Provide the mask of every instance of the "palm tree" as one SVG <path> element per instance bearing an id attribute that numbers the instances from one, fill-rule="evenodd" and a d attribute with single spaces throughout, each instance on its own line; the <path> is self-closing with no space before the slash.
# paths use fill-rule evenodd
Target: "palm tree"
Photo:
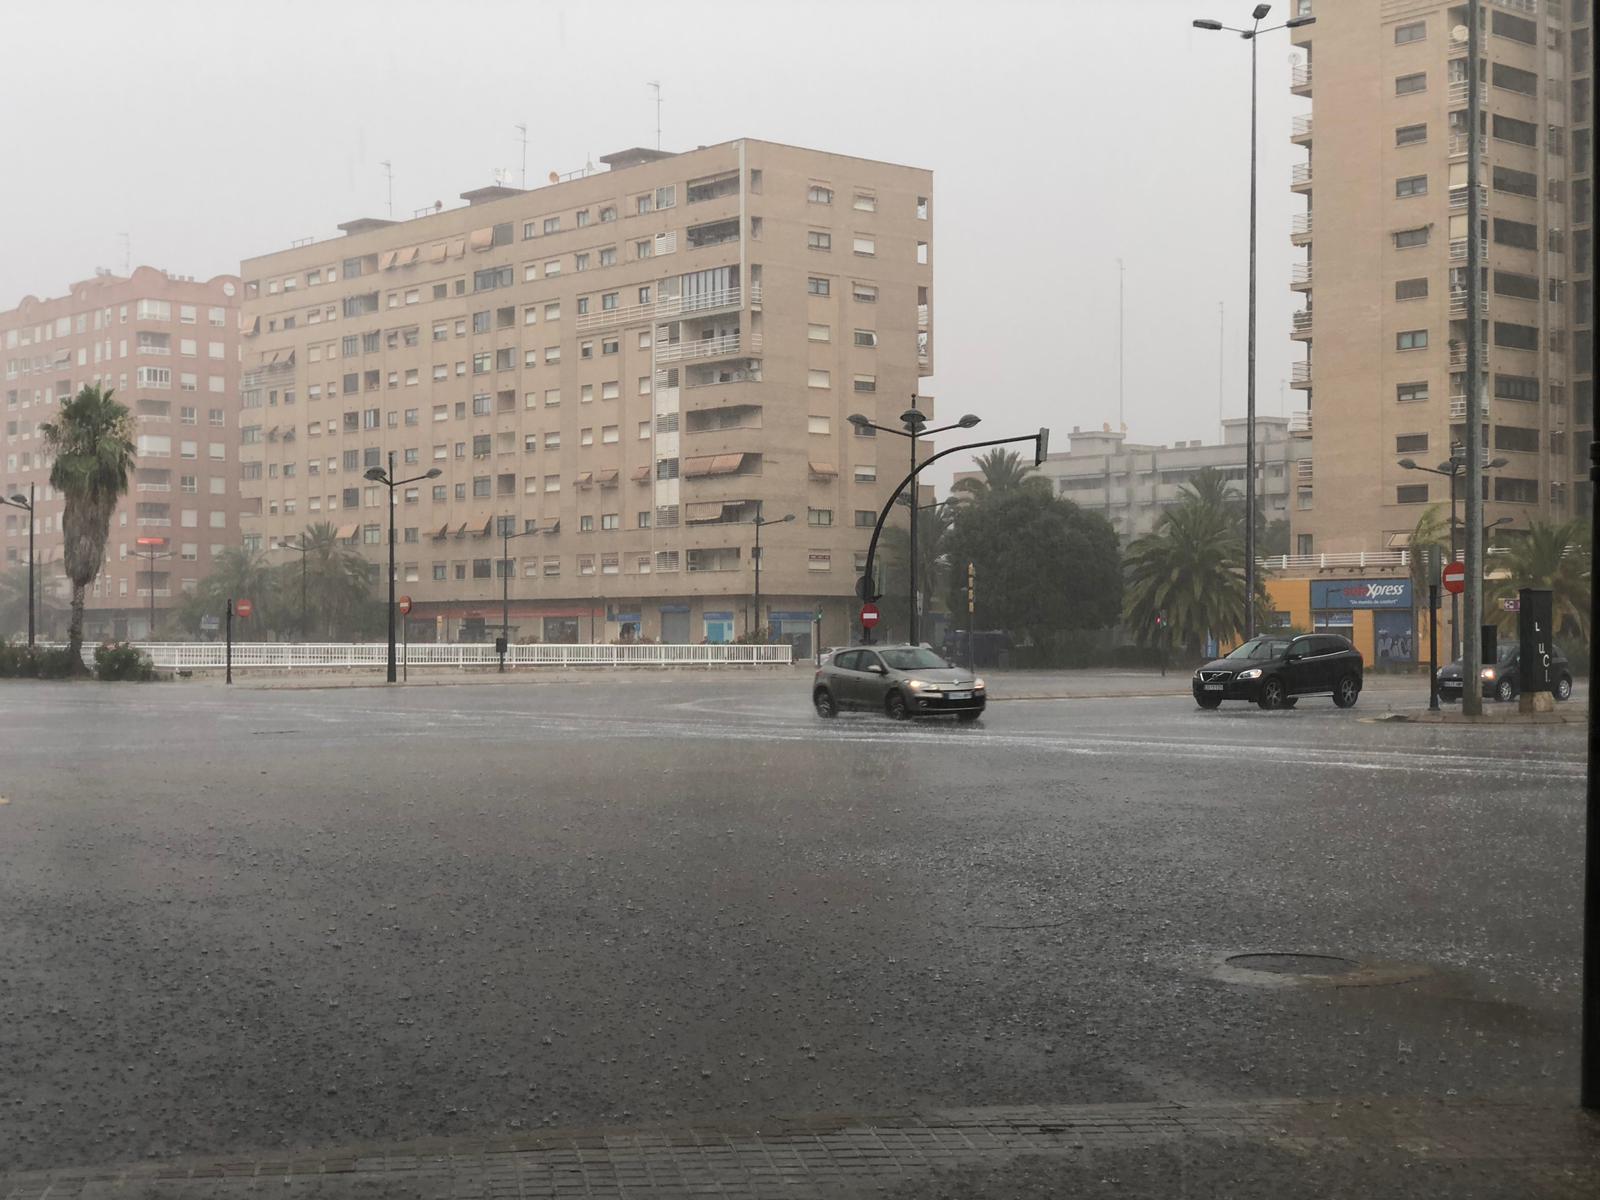
<path id="1" fill-rule="evenodd" d="M 1447 561 L 1449 557 L 1450 535 L 1449 525 L 1439 505 L 1430 505 L 1421 513 L 1408 541 L 1410 573 L 1414 591 L 1418 594 L 1425 596 L 1429 584 L 1428 569 L 1429 548 L 1437 546 L 1442 550 L 1442 559 Z"/>
<path id="2" fill-rule="evenodd" d="M 102 390 L 98 385 L 86 385 L 60 408 L 59 419 L 39 424 L 47 452 L 53 457 L 50 484 L 64 495 L 64 569 L 72 584 L 69 651 L 75 671 L 87 671 L 81 664 L 84 598 L 104 559 L 111 518 L 121 498 L 126 494 L 136 449 L 132 439 L 133 423 L 129 409 L 113 399 L 113 389 Z"/>
<path id="3" fill-rule="evenodd" d="M 1025 465 L 1020 454 L 997 447 L 974 459 L 982 477 L 970 477 L 957 480 L 951 492 L 963 492 L 975 500 L 980 500 L 992 494 L 1001 494 L 1026 486 L 1041 486 L 1048 489 L 1050 485 L 1046 479 L 1033 473 L 1034 468 Z"/>
<path id="4" fill-rule="evenodd" d="M 953 506 L 949 501 L 921 508 L 918 519 L 918 560 L 919 588 L 926 607 L 945 594 L 943 578 L 948 566 L 945 557 L 946 542 L 954 521 Z M 909 629 L 907 607 L 909 599 L 905 585 L 909 568 L 910 535 L 908 526 L 896 524 L 885 527 L 880 553 L 879 588 L 885 598 L 880 603 L 884 621 L 893 629 Z M 892 588 L 883 586 L 885 579 L 900 580 Z"/>
<path id="5" fill-rule="evenodd" d="M 327 521 L 309 525 L 300 536 L 300 543 L 307 547 L 305 568 L 308 578 L 309 605 L 330 641 L 341 633 L 349 635 L 362 626 L 374 599 L 373 586 L 382 573 L 378 566 L 339 541 L 335 526 Z M 300 563 L 286 564 L 282 584 L 298 595 Z"/>
<path id="6" fill-rule="evenodd" d="M 184 603 L 181 620 L 185 628 L 193 631 L 202 615 L 222 616 L 230 599 L 248 598 L 252 600 L 259 629 L 274 629 L 284 624 L 282 617 L 283 606 L 276 595 L 276 575 L 260 552 L 231 546 L 217 555 L 211 571 Z"/>
<path id="7" fill-rule="evenodd" d="M 0 572 L 0 640 L 13 633 L 23 633 L 27 627 L 28 599 L 28 565 L 24 562 Z M 53 588 L 44 586 L 43 571 L 35 567 L 35 605 L 36 629 L 39 637 L 48 640 L 60 626 L 64 611 Z"/>
<path id="8" fill-rule="evenodd" d="M 1164 512 L 1152 531 L 1130 543 L 1124 559 L 1126 617 L 1138 641 L 1148 645 L 1157 637 L 1157 616 L 1165 615 L 1167 637 L 1196 657 L 1207 635 L 1225 641 L 1242 635 L 1245 622 L 1245 592 L 1243 538 L 1239 520 L 1227 506 L 1217 503 L 1217 492 L 1206 486 L 1202 491 L 1188 490 L 1179 503 Z M 1257 593 L 1258 612 L 1264 606 L 1262 591 Z"/>
<path id="9" fill-rule="evenodd" d="M 1518 617 L 1504 608 L 1502 601 L 1515 598 L 1520 587 L 1551 589 L 1555 633 L 1588 642 L 1590 635 L 1588 614 L 1592 567 L 1592 537 L 1587 521 L 1578 519 L 1564 522 L 1531 521 L 1527 534 L 1507 543 L 1507 554 L 1486 560 L 1486 608 L 1492 605 L 1490 616 L 1500 626 L 1515 630 Z"/>

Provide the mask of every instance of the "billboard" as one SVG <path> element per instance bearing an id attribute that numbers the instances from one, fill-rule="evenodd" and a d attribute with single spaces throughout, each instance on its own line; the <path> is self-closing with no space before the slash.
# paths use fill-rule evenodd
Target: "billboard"
<path id="1" fill-rule="evenodd" d="M 1410 609 L 1413 605 L 1412 585 L 1410 579 L 1383 579 L 1379 580 L 1345 580 L 1311 581 L 1311 606 L 1313 610 L 1367 609 Z"/>

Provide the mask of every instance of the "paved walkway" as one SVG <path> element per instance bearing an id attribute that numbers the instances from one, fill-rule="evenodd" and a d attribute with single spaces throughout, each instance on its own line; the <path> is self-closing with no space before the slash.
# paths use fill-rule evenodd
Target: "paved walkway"
<path id="1" fill-rule="evenodd" d="M 535 1132 L 482 1139 L 436 1139 L 395 1146 L 358 1145 L 329 1151 L 0 1176 L 0 1198 L 179 1200 L 247 1195 L 305 1198 L 630 1197 L 822 1198 L 864 1196 L 1142 1195 L 1136 1180 L 1093 1180 L 1116 1161 L 1148 1164 L 1176 1151 L 1184 1158 L 1184 1195 L 1277 1196 L 1339 1195 L 1358 1177 L 1361 1195 L 1495 1195 L 1590 1200 L 1600 1192 L 1600 1118 L 1577 1111 L 1568 1096 L 1543 1095 L 1530 1099 L 1371 1098 L 956 1109 L 892 1115 L 832 1114 L 754 1122 Z M 1446 1182 L 1453 1171 L 1473 1183 L 1468 1189 Z"/>

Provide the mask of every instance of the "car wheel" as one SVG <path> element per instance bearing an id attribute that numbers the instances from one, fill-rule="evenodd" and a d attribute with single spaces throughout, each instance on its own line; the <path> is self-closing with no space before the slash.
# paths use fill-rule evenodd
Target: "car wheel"
<path id="1" fill-rule="evenodd" d="M 973 711 L 963 711 L 958 714 L 958 720 L 962 723 L 972 723 L 977 721 L 982 715 L 981 711 L 975 710 Z"/>
<path id="2" fill-rule="evenodd" d="M 1510 679 L 1500 679 L 1496 685 L 1494 694 L 1496 700 L 1503 703 L 1509 702 L 1515 698 L 1515 690 Z"/>
<path id="3" fill-rule="evenodd" d="M 1262 683 L 1258 704 L 1263 710 L 1276 710 L 1282 707 L 1287 697 L 1283 682 L 1276 678 L 1269 678 Z"/>
<path id="4" fill-rule="evenodd" d="M 1345 675 L 1336 684 L 1333 694 L 1334 703 L 1341 708 L 1350 708 L 1356 704 L 1361 689 L 1359 680 L 1353 675 Z"/>
<path id="5" fill-rule="evenodd" d="M 1568 676 L 1562 676 L 1556 682 L 1553 695 L 1557 701 L 1566 701 L 1570 699 L 1572 694 L 1572 679 Z"/>
<path id="6" fill-rule="evenodd" d="M 813 701 L 817 715 L 822 718 L 829 719 L 836 717 L 838 712 L 837 706 L 830 692 L 825 688 L 818 688 L 814 693 Z"/>
<path id="7" fill-rule="evenodd" d="M 1195 697 L 1196 702 L 1199 707 L 1206 710 L 1213 710 L 1219 708 L 1223 698 L 1219 695 L 1201 695 Z"/>
<path id="8" fill-rule="evenodd" d="M 886 699 L 885 707 L 886 715 L 893 720 L 905 720 L 909 714 L 905 699 L 902 694 L 897 691 L 891 691 Z"/>

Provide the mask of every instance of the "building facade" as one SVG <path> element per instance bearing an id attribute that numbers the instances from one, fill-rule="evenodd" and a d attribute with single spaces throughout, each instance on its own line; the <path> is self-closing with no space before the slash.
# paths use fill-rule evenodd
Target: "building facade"
<path id="1" fill-rule="evenodd" d="M 398 587 L 412 598 L 411 636 L 447 640 L 494 637 L 501 622 L 502 588 L 510 590 L 512 640 L 726 642 L 760 627 L 807 647 L 820 608 L 828 637 L 842 637 L 870 528 L 905 449 L 859 433 L 845 419 L 855 411 L 890 425 L 931 370 L 931 173 L 922 170 L 746 139 L 678 154 L 638 149 L 604 157 L 607 169 L 527 191 L 497 186 L 464 193 L 465 205 L 399 222 L 365 219 L 340 226 L 345 236 L 246 260 L 242 314 L 246 544 L 271 552 L 316 522 L 379 562 L 387 554 L 383 487 L 363 475 L 393 459 L 396 480 L 440 471 L 395 493 Z M 755 612 L 754 521 L 793 519 L 761 528 L 760 613 Z"/>
<path id="2" fill-rule="evenodd" d="M 1306 393 L 1312 456 L 1300 466 L 1292 517 L 1297 552 L 1344 556 L 1402 550 L 1426 507 L 1451 504 L 1451 478 L 1401 466 L 1446 467 L 1465 434 L 1468 96 L 1465 5 L 1438 0 L 1294 0 L 1293 13 L 1315 15 L 1316 23 L 1290 31 L 1306 62 L 1293 70 L 1292 90 L 1311 100 L 1312 112 L 1295 120 L 1292 139 L 1308 151 L 1289 183 L 1307 202 L 1290 235 L 1306 252 L 1291 281 L 1306 303 L 1293 317 L 1292 336 L 1306 345 L 1305 361 L 1294 366 L 1293 385 Z M 1491 0 L 1482 8 L 1479 161 L 1483 316 L 1480 359 L 1486 459 L 1501 460 L 1487 473 L 1485 521 L 1502 522 L 1501 539 L 1531 522 L 1581 516 L 1588 511 L 1587 447 L 1593 433 L 1591 0 Z"/>
<path id="3" fill-rule="evenodd" d="M 105 273 L 71 286 L 67 295 L 47 300 L 29 296 L 0 316 L 5 368 L 3 467 L 0 482 L 6 495 L 34 493 L 35 553 L 41 584 L 65 598 L 71 593 L 63 571 L 62 498 L 49 484 L 50 464 L 38 426 L 53 419 L 60 404 L 87 383 L 110 388 L 135 416 L 137 454 L 129 491 L 113 517 L 105 564 L 86 595 L 85 637 L 143 638 L 149 635 L 152 600 L 159 630 L 164 612 L 177 606 L 209 571 L 217 554 L 240 543 L 238 467 L 238 277 L 222 275 L 204 282 L 141 266 L 125 277 Z M 7 506 L 0 527 L 0 553 L 7 568 L 27 564 L 29 515 Z"/>
<path id="4" fill-rule="evenodd" d="M 1244 492 L 1247 440 L 1245 418 L 1223 420 L 1223 440 L 1216 444 L 1196 440 L 1163 445 L 1129 443 L 1125 433 L 1107 425 L 1098 430 L 1071 429 L 1068 451 L 1050 454 L 1036 473 L 1050 480 L 1053 491 L 1084 509 L 1107 516 L 1124 544 L 1152 530 L 1163 511 L 1178 501 L 1185 486 L 1203 469 L 1216 469 L 1242 499 Z M 1291 431 L 1291 422 L 1284 417 L 1257 416 L 1258 485 L 1264 522 L 1286 519 L 1298 459 L 1305 454 L 1305 442 Z M 977 472 L 962 472 L 956 478 L 977 477 Z"/>

